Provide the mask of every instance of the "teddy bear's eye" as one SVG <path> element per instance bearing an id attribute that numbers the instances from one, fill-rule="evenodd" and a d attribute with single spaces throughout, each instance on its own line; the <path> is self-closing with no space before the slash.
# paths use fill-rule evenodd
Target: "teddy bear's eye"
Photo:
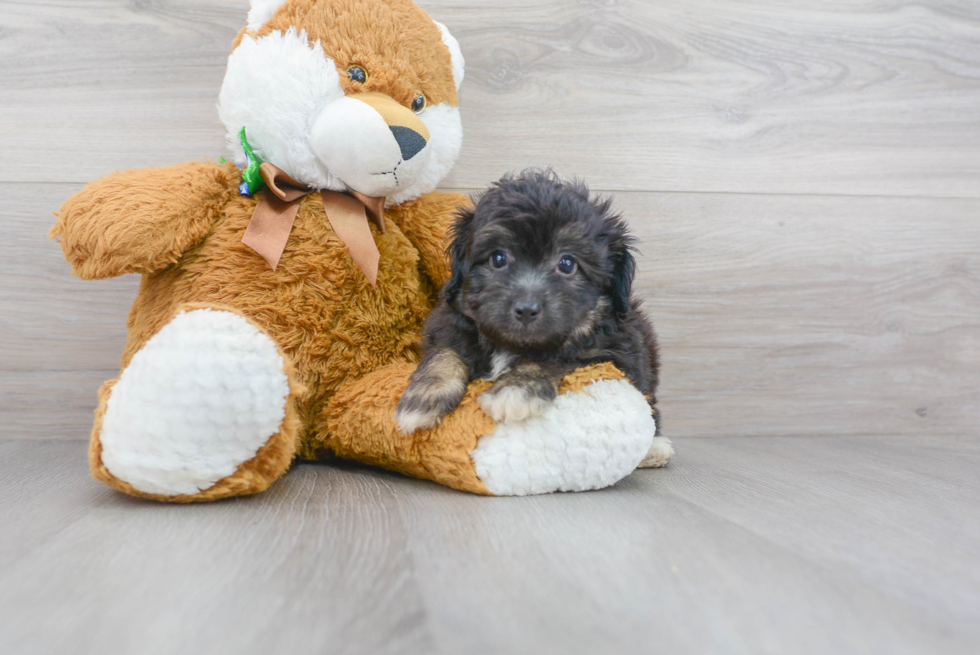
<path id="1" fill-rule="evenodd" d="M 427 106 L 427 102 L 425 97 L 422 93 L 413 100 L 411 107 L 412 111 L 418 114 L 423 112 Z"/>
<path id="2" fill-rule="evenodd" d="M 492 267 L 496 269 L 500 269 L 506 266 L 508 262 L 507 254 L 500 250 L 497 250 L 492 253 L 490 257 L 489 262 Z"/>
<path id="3" fill-rule="evenodd" d="M 577 270 L 577 262 L 569 255 L 564 255 L 558 260 L 557 268 L 559 272 L 565 275 L 571 275 Z"/>
<path id="4" fill-rule="evenodd" d="M 367 81 L 367 74 L 364 68 L 353 64 L 352 66 L 348 67 L 346 72 L 351 80 L 362 84 Z"/>

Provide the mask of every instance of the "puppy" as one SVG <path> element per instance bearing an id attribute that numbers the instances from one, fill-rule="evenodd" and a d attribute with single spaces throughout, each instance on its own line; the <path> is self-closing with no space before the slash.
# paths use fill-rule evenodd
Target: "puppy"
<path id="1" fill-rule="evenodd" d="M 450 234 L 451 278 L 442 290 L 442 300 L 427 320 L 423 336 L 424 357 L 397 405 L 396 419 L 401 430 L 408 433 L 432 427 L 459 405 L 469 382 L 480 377 L 495 383 L 478 399 L 484 411 L 498 422 L 520 421 L 543 413 L 555 398 L 561 378 L 578 367 L 609 361 L 616 365 L 649 401 L 660 433 L 660 417 L 655 407 L 659 363 L 655 331 L 630 294 L 635 265 L 631 242 L 624 221 L 611 211 L 609 199 L 592 198 L 583 183 L 561 181 L 554 173 L 531 170 L 505 177 L 492 185 L 471 210 L 461 210 Z M 641 466 L 663 466 L 673 453 L 669 440 L 660 437 Z"/>

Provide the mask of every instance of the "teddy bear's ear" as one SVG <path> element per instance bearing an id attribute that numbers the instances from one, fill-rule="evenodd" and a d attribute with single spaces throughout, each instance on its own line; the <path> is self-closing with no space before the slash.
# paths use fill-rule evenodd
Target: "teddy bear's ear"
<path id="1" fill-rule="evenodd" d="M 464 59 L 458 42 L 451 34 L 446 26 L 437 21 L 433 21 L 439 29 L 441 33 L 443 42 L 450 51 L 452 63 L 452 71 L 455 84 L 457 90 L 459 89 L 464 77 Z"/>
<path id="2" fill-rule="evenodd" d="M 251 0 L 247 21 L 247 30 L 254 31 L 258 29 L 275 14 L 275 12 L 288 0 Z"/>

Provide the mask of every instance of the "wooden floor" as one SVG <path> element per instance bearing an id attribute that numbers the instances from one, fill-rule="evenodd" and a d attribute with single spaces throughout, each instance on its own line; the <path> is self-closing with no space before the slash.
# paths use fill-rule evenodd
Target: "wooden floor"
<path id="1" fill-rule="evenodd" d="M 908 5 L 879 0 L 816 6 L 812 1 L 596 0 L 425 0 L 421 5 L 457 35 L 468 65 L 460 97 L 464 131 L 463 153 L 443 188 L 476 191 L 507 170 L 536 165 L 583 177 L 598 192 L 610 193 L 639 238 L 637 288 L 664 344 L 660 401 L 674 436 L 771 435 L 975 434 L 980 417 L 980 41 L 980 2 L 931 0 Z M 215 105 L 231 42 L 243 22 L 248 0 L 37 0 L 0 2 L 0 188 L 4 236 L 0 240 L 0 410 L 13 437 L 80 438 L 102 381 L 117 376 L 127 311 L 139 283 L 135 276 L 91 283 L 72 278 L 57 245 L 46 238 L 54 210 L 88 180 L 124 169 L 227 155 Z M 54 412 L 47 402 L 53 391 L 60 402 Z"/>
<path id="2" fill-rule="evenodd" d="M 206 506 L 174 507 L 137 502 L 88 479 L 84 447 L 100 382 L 116 376 L 136 277 L 90 283 L 72 278 L 58 247 L 46 238 L 54 210 L 88 180 L 120 170 L 226 155 L 215 105 L 230 45 L 245 19 L 248 0 L 0 0 L 0 446 L 0 653 L 621 653 L 980 653 L 980 65 L 980 3 L 970 0 L 815 2 L 811 0 L 420 0 L 459 40 L 468 65 L 460 97 L 465 136 L 462 156 L 442 187 L 475 192 L 508 169 L 550 165 L 611 195 L 639 239 L 637 289 L 659 332 L 664 357 L 659 401 L 679 454 L 667 470 L 638 472 L 609 491 L 519 499 L 478 498 L 365 468 L 301 464 L 264 495 Z"/>
<path id="3" fill-rule="evenodd" d="M 264 495 L 203 506 L 166 506 L 127 498 L 85 477 L 84 444 L 76 441 L 3 441 L 0 447 L 0 652 L 21 655 L 55 653 L 473 653 L 679 653 L 976 654 L 980 639 L 980 438 L 807 438 L 726 438 L 678 439 L 679 457 L 668 469 L 639 471 L 608 491 L 523 498 L 481 498 L 370 469 L 303 464 Z"/>

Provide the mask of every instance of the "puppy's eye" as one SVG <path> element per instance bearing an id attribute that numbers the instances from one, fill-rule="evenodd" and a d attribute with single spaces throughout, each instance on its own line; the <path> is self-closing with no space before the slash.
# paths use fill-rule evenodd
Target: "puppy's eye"
<path id="1" fill-rule="evenodd" d="M 557 267 L 559 272 L 565 275 L 572 275 L 577 269 L 577 263 L 570 255 L 563 255 L 558 262 Z"/>
<path id="2" fill-rule="evenodd" d="M 506 254 L 502 251 L 498 250 L 493 252 L 489 259 L 490 266 L 496 269 L 500 269 L 506 266 L 508 262 L 508 258 Z"/>
<path id="3" fill-rule="evenodd" d="M 362 84 L 366 82 L 368 77 L 365 69 L 360 66 L 354 65 L 348 67 L 346 71 L 349 78 L 351 80 Z"/>
<path id="4" fill-rule="evenodd" d="M 414 98 L 412 103 L 411 108 L 414 113 L 418 114 L 422 113 L 425 109 L 427 105 L 427 101 L 424 95 L 421 94 Z"/>

